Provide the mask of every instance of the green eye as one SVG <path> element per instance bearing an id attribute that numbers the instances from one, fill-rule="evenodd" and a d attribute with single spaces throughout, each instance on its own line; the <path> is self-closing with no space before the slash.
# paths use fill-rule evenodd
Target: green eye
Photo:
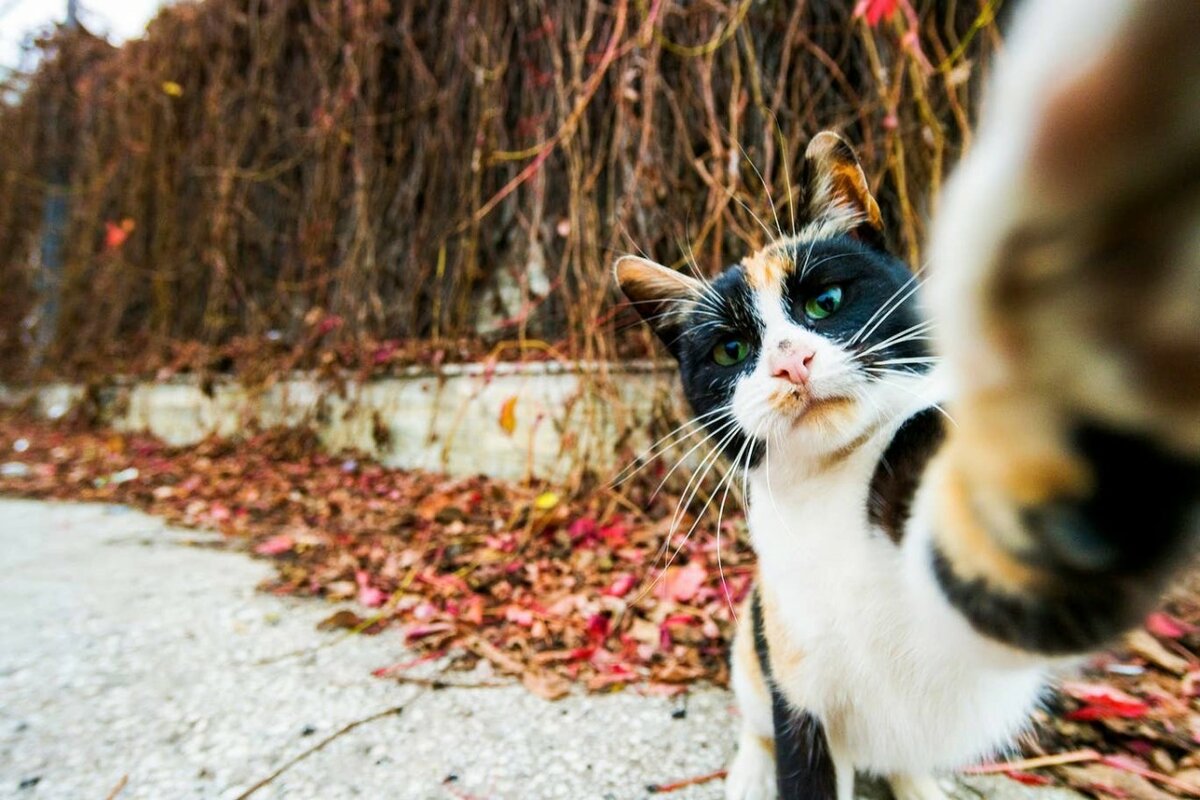
<path id="1" fill-rule="evenodd" d="M 843 292 L 840 286 L 830 286 L 806 301 L 804 309 L 807 316 L 812 319 L 817 320 L 825 319 L 837 311 L 842 304 Z"/>
<path id="2" fill-rule="evenodd" d="M 712 356 L 715 363 L 722 366 L 732 366 L 742 362 L 748 357 L 751 348 L 747 342 L 736 338 L 728 338 L 717 344 L 712 351 Z"/>

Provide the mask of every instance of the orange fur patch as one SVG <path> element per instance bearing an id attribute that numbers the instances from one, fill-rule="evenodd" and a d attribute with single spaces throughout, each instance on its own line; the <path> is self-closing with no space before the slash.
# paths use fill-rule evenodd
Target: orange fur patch
<path id="1" fill-rule="evenodd" d="M 784 280 L 794 270 L 795 265 L 792 259 L 785 256 L 776 247 L 768 246 L 743 260 L 742 265 L 745 271 L 748 284 L 755 290 L 773 290 L 781 287 Z"/>
<path id="2" fill-rule="evenodd" d="M 956 449 L 937 457 L 930 468 L 929 476 L 939 490 L 934 537 L 956 575 L 967 581 L 981 579 L 993 588 L 1011 594 L 1023 593 L 1044 584 L 1045 574 L 1023 563 L 997 542 L 980 517 L 976 503 L 968 487 L 966 474 L 953 457 L 958 455 Z"/>
<path id="3" fill-rule="evenodd" d="M 1092 479 L 1086 466 L 1057 440 L 1061 427 L 1050 408 L 1033 400 L 1034 394 L 1017 385 L 1001 391 L 975 395 L 962 405 L 955 440 L 955 456 L 977 483 L 991 486 L 1009 502 L 1023 506 L 1033 506 L 1064 497 L 1080 497 L 1088 491 Z"/>
<path id="4" fill-rule="evenodd" d="M 772 669 L 781 688 L 786 691 L 786 686 L 795 683 L 793 676 L 801 669 L 804 659 L 803 652 L 792 644 L 782 621 L 783 612 L 771 591 L 760 582 L 759 589 L 762 607 L 764 631 L 769 648 Z"/>
<path id="5" fill-rule="evenodd" d="M 750 597 L 743 602 L 739 612 L 740 622 L 734 645 L 733 658 L 737 661 L 739 671 L 748 679 L 754 690 L 766 704 L 770 703 L 770 695 L 755 648 Z"/>
<path id="6" fill-rule="evenodd" d="M 879 206 L 871 194 L 861 167 L 855 162 L 840 162 L 833 168 L 830 177 L 834 202 L 860 211 L 864 214 L 866 222 L 874 228 L 882 230 L 882 219 Z"/>

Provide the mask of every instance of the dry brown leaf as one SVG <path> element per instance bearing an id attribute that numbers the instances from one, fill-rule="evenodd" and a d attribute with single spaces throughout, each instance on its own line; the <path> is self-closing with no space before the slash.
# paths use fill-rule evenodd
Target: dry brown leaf
<path id="1" fill-rule="evenodd" d="M 1125 642 L 1131 651 L 1173 674 L 1182 675 L 1189 670 L 1189 661 L 1169 651 L 1154 637 L 1142 629 L 1136 629 L 1127 635 Z"/>
<path id="2" fill-rule="evenodd" d="M 1159 789 L 1146 779 L 1132 773 L 1104 764 L 1092 764 L 1085 766 L 1076 766 L 1062 767 L 1061 771 L 1066 777 L 1069 784 L 1076 788 L 1109 796 L 1137 800 L 1178 800 L 1175 796 Z"/>
<path id="3" fill-rule="evenodd" d="M 550 671 L 530 671 L 525 672 L 522 677 L 522 684 L 530 691 L 536 695 L 550 701 L 558 700 L 570 693 L 570 681 Z"/>

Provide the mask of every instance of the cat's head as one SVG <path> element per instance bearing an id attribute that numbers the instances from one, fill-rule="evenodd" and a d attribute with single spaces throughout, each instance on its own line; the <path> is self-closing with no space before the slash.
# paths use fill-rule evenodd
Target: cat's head
<path id="1" fill-rule="evenodd" d="M 820 457 L 841 451 L 914 404 L 915 384 L 929 363 L 925 333 L 915 298 L 917 282 L 909 267 L 886 251 L 880 213 L 854 151 L 838 136 L 827 131 L 814 138 L 807 149 L 808 205 L 804 224 L 795 235 L 780 239 L 706 282 L 639 257 L 622 257 L 614 267 L 621 289 L 677 359 L 687 400 L 721 449 L 736 462 L 752 468 L 762 457 L 760 444 L 770 440 L 772 459 L 778 445 L 786 458 Z"/>

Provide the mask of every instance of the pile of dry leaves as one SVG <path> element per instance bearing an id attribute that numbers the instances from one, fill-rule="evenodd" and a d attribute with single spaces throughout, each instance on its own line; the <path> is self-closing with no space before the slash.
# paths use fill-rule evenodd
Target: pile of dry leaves
<path id="1" fill-rule="evenodd" d="M 672 520 L 677 498 L 652 495 L 658 476 L 572 499 L 544 487 L 389 469 L 351 455 L 329 455 L 304 431 L 267 431 L 241 442 L 208 441 L 191 448 L 171 448 L 149 437 L 0 415 L 0 494 L 127 503 L 180 524 L 211 528 L 276 565 L 275 577 L 263 588 L 278 593 L 353 599 L 372 611 L 336 613 L 323 624 L 371 633 L 395 627 L 416 654 L 376 674 L 404 680 L 412 666 L 441 658 L 466 668 L 483 659 L 548 699 L 564 695 L 576 681 L 593 691 L 634 684 L 647 692 L 676 692 L 694 680 L 727 681 L 726 652 L 737 604 L 749 590 L 754 568 L 740 517 L 728 512 L 717 537 L 715 519 L 703 518 L 689 538 L 693 519 Z M 1200 586 L 1184 586 L 1117 650 L 1094 659 L 1039 714 L 1038 732 L 1025 743 L 1026 759 L 978 768 L 1030 784 L 1063 784 L 1104 796 L 1139 798 L 1200 797 Z"/>
<path id="2" fill-rule="evenodd" d="M 149 437 L 42 423 L 12 417 L 0 421 L 0 493 L 126 503 L 181 524 L 215 529 L 276 563 L 276 577 L 264 588 L 276 593 L 353 599 L 377 612 L 365 619 L 342 613 L 329 624 L 373 631 L 400 625 L 406 641 L 426 658 L 455 655 L 465 667 L 483 657 L 545 697 L 561 696 L 575 680 L 594 690 L 633 682 L 665 691 L 696 679 L 726 681 L 725 647 L 736 607 L 752 582 L 752 558 L 728 513 L 719 549 L 711 524 L 687 538 L 693 519 L 672 522 L 673 503 L 666 496 L 651 497 L 656 481 L 624 486 L 621 494 L 601 489 L 582 499 L 565 498 L 547 488 L 386 468 L 354 456 L 324 454 L 306 431 L 268 431 L 242 442 L 207 441 L 193 448 L 172 449 Z"/>

